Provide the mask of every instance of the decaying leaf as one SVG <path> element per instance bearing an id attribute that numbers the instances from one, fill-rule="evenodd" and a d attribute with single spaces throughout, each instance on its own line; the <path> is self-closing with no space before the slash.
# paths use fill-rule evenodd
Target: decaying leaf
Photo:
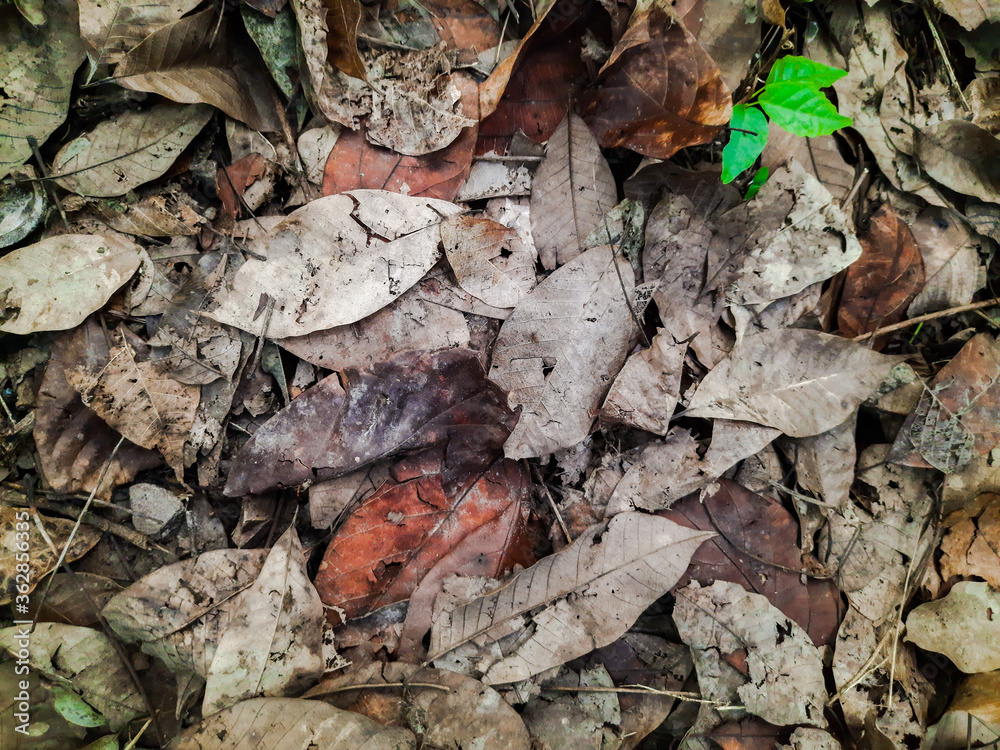
<path id="1" fill-rule="evenodd" d="M 789 452 L 795 464 L 797 483 L 827 505 L 834 508 L 840 508 L 848 501 L 850 488 L 854 480 L 856 457 L 856 446 L 855 433 L 857 425 L 857 418 L 853 416 L 837 426 L 817 435 L 790 441 Z"/>
<path id="2" fill-rule="evenodd" d="M 507 519 L 507 528 L 498 532 L 507 539 L 510 546 L 500 551 L 502 556 L 492 562 L 497 578 L 525 557 L 518 546 L 523 544 L 523 520 L 530 498 L 530 479 L 522 465 L 506 459 L 468 477 L 455 492 L 446 494 L 442 485 L 442 452 L 430 451 L 398 463 L 391 471 L 392 479 L 361 504 L 338 530 L 327 548 L 314 581 L 325 604 L 350 619 L 409 597 L 423 578 L 445 555 L 482 527 Z M 522 506 L 512 514 L 505 514 L 510 505 Z"/>
<path id="3" fill-rule="evenodd" d="M 220 639 L 207 674 L 203 710 L 206 716 L 242 701 L 263 694 L 271 696 L 301 693 L 302 689 L 318 680 L 325 669 L 322 638 L 325 615 L 319 594 L 307 576 L 305 556 L 293 525 L 278 540 L 268 554 L 254 583 L 240 594 L 240 602 L 233 609 L 230 622 Z"/>
<path id="4" fill-rule="evenodd" d="M 291 213 L 267 234 L 250 242 L 252 251 L 266 259 L 249 258 L 236 274 L 231 287 L 222 293 L 219 306 L 211 315 L 217 320 L 259 335 L 266 325 L 266 336 L 278 338 L 302 335 L 356 322 L 380 310 L 416 283 L 438 261 L 440 237 L 438 223 L 461 210 L 456 205 L 433 199 L 418 199 L 382 191 L 365 190 L 318 199 Z M 274 300 L 270 313 L 261 312 L 261 299 Z"/>
<path id="5" fill-rule="evenodd" d="M 1000 494 L 984 493 L 965 506 L 949 514 L 944 520 L 942 525 L 947 531 L 941 543 L 942 556 L 941 563 L 941 575 L 946 580 L 953 576 L 964 578 L 979 577 L 1000 590 Z"/>
<path id="6" fill-rule="evenodd" d="M 9 253 L 0 259 L 0 331 L 24 335 L 38 331 L 68 329 L 77 326 L 92 312 L 103 306 L 115 291 L 128 281 L 139 267 L 143 253 L 139 246 L 110 234 L 106 235 L 67 234 L 49 238 Z"/>
<path id="7" fill-rule="evenodd" d="M 862 255 L 846 271 L 837 320 L 843 336 L 851 338 L 900 321 L 905 317 L 910 303 L 923 288 L 925 280 L 923 260 L 912 232 L 887 203 L 873 215 L 868 229 L 860 239 L 863 250 Z"/>
<path id="8" fill-rule="evenodd" d="M 230 496 L 258 493 L 274 487 L 298 485 L 315 478 L 322 479 L 348 473 L 379 459 L 436 445 L 445 446 L 444 480 L 447 488 L 467 471 L 489 462 L 492 452 L 504 443 L 516 417 L 506 406 L 504 392 L 487 380 L 474 354 L 462 348 L 432 352 L 407 352 L 364 368 L 347 368 L 341 373 L 344 389 L 335 373 L 303 393 L 262 427 L 236 455 L 224 493 Z"/>
<path id="9" fill-rule="evenodd" d="M 446 256 L 461 288 L 493 307 L 514 307 L 526 296 L 534 285 L 536 254 L 533 248 L 522 240 L 516 231 L 488 218 L 463 214 L 447 218 L 441 225 L 441 234 Z"/>
<path id="10" fill-rule="evenodd" d="M 223 43 L 225 25 L 220 23 L 217 9 L 210 8 L 159 28 L 124 55 L 115 70 L 115 81 L 126 88 L 159 94 L 173 101 L 191 104 L 203 103 L 212 105 L 257 130 L 274 131 L 280 128 L 269 97 L 261 96 L 254 87 L 261 84 L 268 86 L 267 79 L 254 81 L 254 74 L 233 62 L 231 44 Z"/>
<path id="11" fill-rule="evenodd" d="M 494 349 L 490 378 L 510 393 L 510 403 L 523 407 L 520 418 L 504 449 L 509 458 L 539 456 L 577 444 L 589 434 L 596 410 L 625 357 L 625 351 L 633 324 L 626 300 L 631 299 L 633 273 L 626 260 L 616 256 L 611 246 L 600 246 L 584 252 L 542 281 L 504 322 Z"/>
<path id="12" fill-rule="evenodd" d="M 268 750 L 279 747 L 283 750 L 309 750 L 316 747 L 325 750 L 356 750 L 363 747 L 367 750 L 414 750 L 417 746 L 414 736 L 406 729 L 383 726 L 359 714 L 340 710 L 320 701 L 288 698 L 254 698 L 240 703 L 212 715 L 182 733 L 172 746 L 174 750 Z"/>
<path id="13" fill-rule="evenodd" d="M 6 605 L 13 601 L 20 583 L 27 583 L 28 589 L 19 593 L 29 593 L 54 569 L 59 557 L 70 538 L 75 523 L 66 519 L 44 516 L 32 508 L 4 504 L 0 508 L 0 521 L 3 525 L 0 534 L 0 604 Z M 72 562 L 87 553 L 102 537 L 99 531 L 88 525 L 82 525 L 75 534 L 65 556 L 65 562 Z M 13 499 L 14 491 L 0 490 L 0 500 Z M 27 559 L 27 574 L 22 569 L 20 576 L 18 563 L 25 564 L 25 553 L 31 554 Z M 22 495 L 17 498 L 26 502 L 26 498 Z"/>
<path id="14" fill-rule="evenodd" d="M 124 0 L 80 0 L 80 33 L 89 54 L 96 64 L 117 63 L 123 55 L 159 28 L 178 20 L 198 5 L 197 0 L 173 0 L 165 3 L 148 1 L 135 3 Z"/>
<path id="15" fill-rule="evenodd" d="M 693 553 L 712 533 L 691 531 L 659 517 L 623 512 L 609 521 L 592 527 L 569 547 L 544 559 L 513 577 L 494 592 L 440 613 L 431 629 L 431 658 L 436 659 L 470 640 L 481 644 L 477 668 L 488 684 L 511 682 L 527 678 L 618 639 L 635 621 L 646 607 L 670 588 L 683 573 Z"/>
<path id="16" fill-rule="evenodd" d="M 79 391 L 84 402 L 125 437 L 141 447 L 158 450 L 181 482 L 184 468 L 183 446 L 190 433 L 200 399 L 199 388 L 180 383 L 160 374 L 153 362 L 137 360 L 135 351 L 122 334 L 122 345 L 112 351 L 109 360 L 97 373 L 82 367 L 66 373 L 67 380 Z"/>
<path id="17" fill-rule="evenodd" d="M 822 727 L 826 725 L 823 709 L 827 697 L 820 649 L 814 646 L 805 631 L 760 595 L 749 593 L 739 585 L 717 580 L 713 585 L 702 588 L 697 583 L 674 592 L 677 598 L 673 616 L 682 640 L 694 650 L 699 677 L 708 676 L 724 655 L 742 649 L 747 649 L 746 664 L 749 680 L 736 689 L 746 709 L 774 725 L 804 724 Z"/>
<path id="18" fill-rule="evenodd" d="M 885 379 L 896 362 L 895 358 L 877 354 L 857 343 L 834 336 L 807 330 L 791 329 L 762 332 L 746 338 L 736 346 L 728 358 L 715 367 L 704 379 L 690 402 L 688 413 L 693 416 L 747 420 L 776 428 L 793 437 L 805 437 L 827 431 L 846 420 L 862 401 Z"/>
<path id="19" fill-rule="evenodd" d="M 79 11 L 76 0 L 56 0 L 45 5 L 46 23 L 40 28 L 35 28 L 14 13 L 5 14 L 0 30 L 0 78 L 3 82 L 3 93 L 0 104 L 0 178 L 5 176 L 32 156 L 31 138 L 40 146 L 65 120 L 69 106 L 74 74 L 85 58 L 84 46 L 80 38 Z"/>
<path id="20" fill-rule="evenodd" d="M 459 750 L 530 750 L 531 739 L 519 714 L 494 690 L 478 681 L 454 672 L 401 663 L 375 663 L 323 681 L 303 697 L 321 697 L 336 707 L 353 711 L 392 726 L 408 727 L 428 747 L 438 747 Z M 345 686 L 385 686 L 378 692 L 382 699 L 377 705 L 370 702 L 371 690 L 344 690 Z"/>
<path id="21" fill-rule="evenodd" d="M 585 103 L 586 117 L 603 147 L 626 147 L 648 156 L 667 159 L 681 148 L 710 141 L 730 119 L 732 107 L 731 95 L 715 63 L 680 20 L 671 4 L 664 2 L 650 2 L 633 14 L 626 32 L 616 45 L 609 60 L 602 69 L 599 89 Z"/>
<path id="22" fill-rule="evenodd" d="M 108 637 L 97 630 L 55 623 L 36 623 L 30 634 L 30 650 L 26 660 L 33 671 L 40 673 L 73 691 L 103 716 L 112 730 L 116 731 L 146 711 L 146 705 L 141 696 L 135 691 L 131 676 Z M 0 645 L 12 654 L 17 655 L 23 642 L 24 626 L 15 626 L 0 630 Z"/>
<path id="23" fill-rule="evenodd" d="M 949 657 L 961 671 L 968 673 L 986 672 L 1000 669 L 1000 621 L 995 615 L 1000 609 L 1000 594 L 984 582 L 960 581 L 944 598 L 922 604 L 915 608 L 906 618 L 906 639 L 923 649 L 943 654 Z"/>
<path id="24" fill-rule="evenodd" d="M 581 118 L 570 112 L 549 139 L 545 159 L 539 167 L 532 182 L 531 202 L 532 234 L 544 267 L 551 270 L 575 258 L 585 249 L 585 240 L 617 202 L 617 197 L 614 178 L 596 140 Z"/>

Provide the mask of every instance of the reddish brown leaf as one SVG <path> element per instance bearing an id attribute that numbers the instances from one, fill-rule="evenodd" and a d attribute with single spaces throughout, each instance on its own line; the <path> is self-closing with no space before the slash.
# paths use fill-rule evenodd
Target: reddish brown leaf
<path id="1" fill-rule="evenodd" d="M 716 745 L 723 750 L 773 750 L 780 745 L 780 739 L 787 731 L 751 716 L 739 721 L 728 721 L 715 728 L 705 736 L 712 741 L 704 744 L 709 746 Z"/>
<path id="2" fill-rule="evenodd" d="M 918 245 L 908 226 L 900 221 L 892 207 L 885 203 L 873 216 L 867 232 L 859 237 L 863 250 L 861 257 L 847 269 L 838 314 L 838 324 L 844 337 L 852 337 L 904 320 L 908 306 L 921 290 L 925 282 L 924 264 Z"/>
<path id="3" fill-rule="evenodd" d="M 448 49 L 456 54 L 458 65 L 470 65 L 476 63 L 480 54 L 494 49 L 501 42 L 501 27 L 483 6 L 474 0 L 421 0 L 420 5 L 403 2 L 383 4 L 382 14 L 386 6 L 398 4 L 398 9 L 391 14 L 400 36 L 431 38 L 435 35 Z M 431 26 L 433 31 L 425 28 Z"/>
<path id="4" fill-rule="evenodd" d="M 265 174 L 267 166 L 267 160 L 259 154 L 252 153 L 234 162 L 229 166 L 218 170 L 216 178 L 216 188 L 220 199 L 226 212 L 235 218 L 241 213 L 242 203 L 242 197 L 247 188 Z"/>
<path id="5" fill-rule="evenodd" d="M 465 129 L 450 145 L 441 150 L 420 156 L 406 156 L 368 142 L 362 132 L 343 130 L 326 162 L 323 181 L 323 195 L 337 194 L 356 189 L 380 189 L 407 194 L 416 197 L 427 197 L 450 201 L 454 199 L 469 173 L 477 137 L 477 126 Z M 476 85 L 469 77 L 456 74 L 453 79 L 462 92 L 462 105 L 464 114 L 475 119 L 477 110 Z"/>
<path id="6" fill-rule="evenodd" d="M 658 514 L 683 525 L 719 534 L 701 546 L 694 556 L 690 567 L 674 588 L 684 588 L 692 579 L 705 584 L 720 580 L 740 584 L 749 591 L 766 596 L 770 602 L 807 631 L 815 644 L 822 645 L 833 641 L 840 619 L 840 598 L 836 588 L 831 581 L 810 580 L 803 584 L 797 571 L 803 567 L 798 554 L 798 526 L 791 514 L 775 501 L 756 494 L 730 480 L 722 479 L 718 481 L 718 490 L 701 500 L 697 494 L 691 495 Z"/>
<path id="7" fill-rule="evenodd" d="M 342 609 L 347 618 L 408 598 L 426 574 L 467 537 L 486 525 L 497 521 L 512 504 L 526 509 L 531 496 L 531 482 L 524 468 L 516 462 L 506 459 L 496 462 L 485 471 L 462 476 L 458 492 L 450 495 L 443 487 L 444 460 L 441 450 L 434 449 L 400 462 L 392 470 L 392 478 L 358 508 L 338 531 L 328 546 L 314 582 L 325 604 Z M 492 564 L 499 575 L 512 567 L 508 546 L 502 546 Z M 523 513 L 507 514 L 508 527 L 497 535 L 504 539 L 522 525 Z M 337 613 L 331 611 L 331 617 L 339 622 Z"/>
<path id="8" fill-rule="evenodd" d="M 362 13 L 361 3 L 357 0 L 324 0 L 327 10 L 326 21 L 328 28 L 328 33 L 326 38 L 329 51 L 329 61 L 346 74 L 355 78 L 366 79 L 366 70 L 357 46 L 357 35 Z"/>
<path id="9" fill-rule="evenodd" d="M 668 158 L 681 148 L 711 141 L 731 116 L 732 104 L 730 92 L 713 60 L 674 14 L 668 6 L 652 5 L 649 9 L 631 20 L 627 31 L 615 48 L 611 58 L 602 70 L 602 85 L 584 101 L 584 114 L 603 147 L 625 147 L 651 157 Z"/>
<path id="10" fill-rule="evenodd" d="M 311 387 L 257 431 L 235 457 L 225 492 L 229 496 L 263 492 L 272 488 L 298 485 L 312 479 L 326 479 L 358 469 L 378 459 L 440 445 L 445 447 L 444 482 L 447 489 L 454 489 L 465 473 L 487 464 L 506 440 L 517 419 L 502 389 L 487 379 L 475 354 L 467 349 L 451 349 L 435 352 L 411 351 L 365 368 L 345 368 L 341 374 L 343 389 L 335 373 Z"/>

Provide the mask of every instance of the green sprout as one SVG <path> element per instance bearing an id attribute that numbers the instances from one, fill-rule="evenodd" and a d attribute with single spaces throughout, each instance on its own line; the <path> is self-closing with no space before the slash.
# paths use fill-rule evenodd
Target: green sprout
<path id="1" fill-rule="evenodd" d="M 790 133 L 800 136 L 811 137 L 830 134 L 839 129 L 852 125 L 852 119 L 838 114 L 836 106 L 820 91 L 846 75 L 846 71 L 836 69 L 800 56 L 787 56 L 775 61 L 764 85 L 754 96 L 756 102 L 734 105 L 730 124 L 731 136 L 723 151 L 722 183 L 728 183 L 753 165 L 766 146 L 768 133 L 768 118 Z"/>

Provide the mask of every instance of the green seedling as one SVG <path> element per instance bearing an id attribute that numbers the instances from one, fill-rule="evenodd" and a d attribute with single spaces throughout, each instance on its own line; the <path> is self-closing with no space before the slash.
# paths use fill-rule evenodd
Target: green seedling
<path id="1" fill-rule="evenodd" d="M 821 90 L 846 75 L 846 71 L 836 69 L 800 56 L 786 56 L 775 62 L 762 88 L 751 98 L 751 102 L 734 106 L 730 124 L 731 132 L 730 140 L 723 151 L 722 183 L 728 183 L 753 165 L 766 146 L 768 133 L 768 118 L 787 131 L 795 135 L 809 137 L 827 135 L 852 124 L 852 120 L 838 113 L 836 107 Z"/>

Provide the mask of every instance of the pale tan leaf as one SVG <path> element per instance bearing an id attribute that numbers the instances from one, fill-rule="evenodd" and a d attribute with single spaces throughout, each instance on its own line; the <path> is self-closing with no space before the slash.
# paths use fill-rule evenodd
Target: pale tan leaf
<path id="1" fill-rule="evenodd" d="M 497 641 L 491 633 L 504 632 L 511 623 L 527 615 L 531 623 L 500 643 L 503 656 L 482 664 L 485 682 L 492 684 L 522 680 L 618 639 L 650 604 L 669 590 L 681 577 L 698 547 L 714 535 L 680 526 L 658 516 L 624 513 L 590 528 L 571 545 L 517 574 L 494 592 L 440 613 L 432 627 L 430 653 L 433 660 L 480 636 L 486 644 Z M 481 651 L 485 658 L 490 652 L 486 645 Z"/>
<path id="2" fill-rule="evenodd" d="M 944 13 L 950 16 L 960 23 L 967 30 L 972 30 L 987 22 L 1000 22 L 1000 7 L 990 0 L 934 0 L 934 4 Z"/>
<path id="3" fill-rule="evenodd" d="M 808 330 L 792 329 L 762 332 L 747 337 L 705 377 L 692 398 L 688 411 L 691 416 L 724 418 L 751 421 L 776 428 L 793 437 L 805 437 L 827 431 L 846 420 L 886 377 L 898 359 L 878 354 L 855 342 L 831 335 Z"/>
<path id="4" fill-rule="evenodd" d="M 177 102 L 192 104 L 203 103 L 211 105 L 257 130 L 274 131 L 279 127 L 271 102 L 262 100 L 258 103 L 253 87 L 252 75 L 232 62 L 224 25 L 220 25 L 216 8 L 210 8 L 159 28 L 125 55 L 115 70 L 114 78 L 117 83 L 130 89 L 155 93 Z"/>
<path id="5" fill-rule="evenodd" d="M 14 251 L 0 258 L 0 331 L 24 335 L 38 331 L 70 329 L 82 323 L 89 314 L 102 307 L 116 290 L 126 283 L 139 267 L 143 251 L 135 243 L 112 236 L 68 234 L 49 238 Z"/>
<path id="6" fill-rule="evenodd" d="M 56 623 L 37 623 L 33 630 L 24 626 L 16 626 L 0 630 L 0 645 L 13 655 L 18 656 L 26 632 L 30 632 L 30 646 L 26 660 L 32 672 L 40 673 L 72 690 L 106 718 L 112 730 L 117 730 L 147 711 L 146 704 L 135 689 L 130 673 L 107 636 L 94 629 Z"/>
<path id="7" fill-rule="evenodd" d="M 743 648 L 747 649 L 746 665 L 749 673 L 747 682 L 736 690 L 747 710 L 772 724 L 826 726 L 824 707 L 827 698 L 821 650 L 814 645 L 806 632 L 760 594 L 749 593 L 741 585 L 721 580 L 704 589 L 695 582 L 677 592 L 673 617 L 681 639 L 694 650 L 700 680 L 709 672 L 717 671 L 721 656 Z"/>
<path id="8" fill-rule="evenodd" d="M 80 33 L 90 55 L 96 64 L 117 63 L 123 55 L 160 27 L 178 20 L 197 6 L 199 0 L 178 0 L 130 2 L 126 0 L 80 0 Z"/>
<path id="9" fill-rule="evenodd" d="M 65 119 L 69 105 L 74 73 L 86 56 L 79 34 L 79 16 L 76 0 L 55 0 L 45 4 L 46 25 L 36 29 L 15 13 L 6 15 L 0 27 L 0 77 L 3 93 L 0 97 L 0 179 L 33 155 L 29 138 L 33 138 L 40 147 Z"/>
<path id="10" fill-rule="evenodd" d="M 849 493 L 854 477 L 857 453 L 855 439 L 857 421 L 856 413 L 838 426 L 817 435 L 791 441 L 789 453 L 795 464 L 797 483 L 827 505 L 837 509 L 849 501 Z"/>
<path id="11" fill-rule="evenodd" d="M 207 676 L 203 713 L 207 715 L 231 706 L 242 700 L 260 695 L 298 694 L 320 678 L 325 667 L 322 641 L 325 613 L 319 595 L 306 573 L 306 560 L 293 524 L 279 539 L 269 553 L 254 584 L 241 593 L 228 627 L 220 639 Z"/>
<path id="12" fill-rule="evenodd" d="M 115 118 L 103 121 L 92 131 L 69 142 L 60 150 L 53 161 L 52 176 L 59 185 L 80 195 L 106 197 L 124 195 L 139 186 L 163 175 L 209 120 L 214 111 L 206 105 L 181 106 L 163 104 L 154 106 L 145 112 L 127 111 Z"/>
<path id="13" fill-rule="evenodd" d="M 277 338 L 293 337 L 356 322 L 385 307 L 421 279 L 439 258 L 440 221 L 462 210 L 454 204 L 434 199 L 414 198 L 378 190 L 360 190 L 318 199 L 295 211 L 268 233 L 250 243 L 255 255 L 238 270 L 231 288 L 221 294 L 219 307 L 211 315 L 217 320 L 258 335 L 267 322 L 266 336 Z M 258 313 L 263 294 L 275 301 L 269 316 Z"/>
<path id="14" fill-rule="evenodd" d="M 935 207 L 927 207 L 910 226 L 923 258 L 926 278 L 925 286 L 912 301 L 907 310 L 908 317 L 967 304 L 971 302 L 975 293 L 985 285 L 986 278 L 985 269 L 980 261 L 979 248 L 990 250 L 989 241 L 970 231 L 961 217 L 948 210 Z"/>
<path id="15" fill-rule="evenodd" d="M 539 456 L 577 444 L 588 435 L 600 402 L 623 361 L 633 324 L 626 301 L 632 295 L 633 273 L 626 259 L 616 258 L 611 247 L 601 245 L 578 256 L 541 282 L 512 312 L 501 329 L 494 351 L 490 378 L 509 392 L 509 403 L 523 407 L 520 418 L 505 446 L 506 456 L 514 458 Z"/>
<path id="16" fill-rule="evenodd" d="M 320 701 L 285 698 L 254 698 L 235 705 L 211 716 L 183 732 L 171 746 L 172 750 L 295 750 L 413 750 L 417 747 L 414 735 L 406 729 L 383 726 L 362 715 L 338 709 Z"/>
<path id="17" fill-rule="evenodd" d="M 669 423 L 680 395 L 681 377 L 688 343 L 678 344 L 670 333 L 661 328 L 654 336 L 649 347 L 633 354 L 628 358 L 612 385 L 598 416 L 609 422 L 624 424 L 660 435 L 666 435 L 669 430 Z"/>
<path id="18" fill-rule="evenodd" d="M 175 673 L 187 670 L 206 676 L 221 638 L 232 620 L 239 594 L 253 584 L 263 566 L 268 550 L 221 549 L 209 551 L 191 559 L 163 567 L 147 575 L 112 598 L 101 613 L 113 630 L 125 641 L 141 643 L 144 652 L 159 656 Z"/>
<path id="19" fill-rule="evenodd" d="M 531 204 L 532 232 L 543 266 L 550 270 L 573 259 L 585 249 L 585 240 L 618 201 L 614 178 L 595 138 L 583 120 L 571 112 L 559 125 L 548 142 L 545 159 L 539 167 L 532 182 Z"/>
<path id="20" fill-rule="evenodd" d="M 917 606 L 906 618 L 906 639 L 925 650 L 945 654 L 964 673 L 977 673 L 1000 669 L 1000 618 L 995 616 L 1000 609 L 1000 594 L 986 582 L 962 581 L 954 586 L 946 597 Z"/>
<path id="21" fill-rule="evenodd" d="M 82 368 L 66 372 L 67 379 L 80 393 L 84 403 L 124 436 L 140 447 L 158 450 L 181 482 L 184 468 L 183 448 L 192 427 L 200 398 L 200 389 L 196 386 L 185 385 L 162 375 L 151 361 L 136 361 L 135 352 L 123 337 L 123 345 L 113 350 L 110 361 L 100 372 L 95 373 Z"/>
<path id="22" fill-rule="evenodd" d="M 467 215 L 456 215 L 442 222 L 441 233 L 446 255 L 460 286 L 466 291 L 489 305 L 497 307 L 514 307 L 525 297 L 534 285 L 536 255 L 533 248 L 519 238 L 517 231 L 490 219 Z"/>

